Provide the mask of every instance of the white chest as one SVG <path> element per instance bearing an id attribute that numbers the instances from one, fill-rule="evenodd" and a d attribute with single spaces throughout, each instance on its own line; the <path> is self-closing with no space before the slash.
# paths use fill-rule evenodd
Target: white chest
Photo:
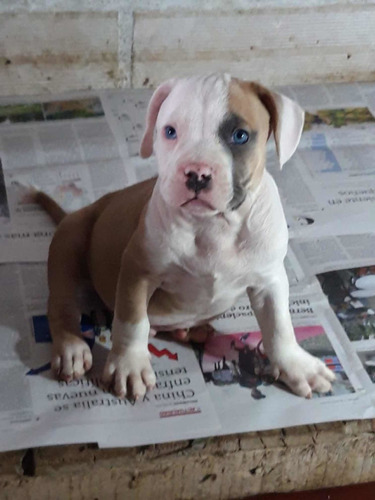
<path id="1" fill-rule="evenodd" d="M 236 226 L 238 227 L 229 226 L 225 220 L 220 220 L 213 223 L 196 227 L 194 231 L 179 227 L 173 227 L 162 245 L 161 266 L 161 288 L 175 297 L 181 303 L 186 303 L 196 311 L 202 310 L 207 311 L 213 308 L 225 309 L 244 291 L 249 280 L 249 274 L 253 257 L 250 236 L 246 227 Z"/>
<path id="2" fill-rule="evenodd" d="M 152 257 L 152 272 L 159 276 L 160 288 L 172 301 L 176 309 L 176 314 L 171 324 L 189 326 L 203 320 L 220 314 L 233 305 L 238 298 L 245 293 L 247 288 L 258 284 L 268 276 L 273 276 L 275 261 L 278 265 L 285 254 L 287 243 L 287 232 L 281 209 L 281 205 L 276 197 L 276 203 L 260 203 L 244 206 L 242 211 L 231 212 L 226 218 L 220 215 L 198 220 L 190 220 L 186 217 L 170 216 L 168 211 L 156 210 L 151 212 L 148 221 L 148 237 L 147 246 Z M 171 317 L 155 318 L 155 324 L 170 325 Z"/>

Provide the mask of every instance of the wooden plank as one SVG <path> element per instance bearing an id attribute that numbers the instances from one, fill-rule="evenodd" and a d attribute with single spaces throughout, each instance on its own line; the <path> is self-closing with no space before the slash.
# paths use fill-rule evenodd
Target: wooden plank
<path id="1" fill-rule="evenodd" d="M 242 78 L 260 80 L 269 85 L 277 85 L 324 81 L 340 81 L 367 80 L 375 78 L 375 5 L 363 6 L 334 5 L 312 9 L 304 8 L 252 10 L 234 13 L 193 12 L 151 13 L 140 13 L 135 16 L 133 67 L 133 87 L 153 86 L 174 75 L 226 70 Z"/>
<path id="2" fill-rule="evenodd" d="M 14 94 L 18 95 L 34 93 L 57 92 L 93 87 L 115 87 L 117 80 L 118 56 L 118 35 L 117 12 L 65 13 L 32 13 L 0 14 L 0 94 Z"/>
<path id="3" fill-rule="evenodd" d="M 328 81 L 354 81 L 375 80 L 375 6 L 371 1 L 343 0 L 322 6 L 322 0 L 314 0 L 306 7 L 300 8 L 297 1 L 267 0 L 261 4 L 238 1 L 220 5 L 213 0 L 203 5 L 196 1 L 190 0 L 181 7 L 177 0 L 165 2 L 138 1 L 122 3 L 118 0 L 75 3 L 72 1 L 54 0 L 47 11 L 47 0 L 28 3 L 23 0 L 15 0 L 0 6 L 0 95 L 38 94 L 88 88 L 139 87 L 151 87 L 172 76 L 213 71 L 228 71 L 240 77 L 259 80 L 268 85 L 279 85 Z M 133 15 L 135 20 L 133 35 Z"/>
<path id="4" fill-rule="evenodd" d="M 25 477 L 14 471 L 0 477 L 1 499 L 17 500 L 26 498 L 30 500 L 61 499 L 123 498 L 145 500 L 157 498 L 172 498 L 218 500 L 271 492 L 283 492 L 375 481 L 375 429 L 374 420 L 359 422 L 335 423 L 221 437 L 125 449 L 99 450 L 94 445 L 43 448 L 34 450 L 35 477 Z"/>
<path id="5" fill-rule="evenodd" d="M 4 480 L 9 477 L 22 476 L 24 472 L 22 466 L 22 462 L 25 456 L 25 451 L 21 450 L 19 451 L 15 451 L 0 453 L 0 477 Z"/>

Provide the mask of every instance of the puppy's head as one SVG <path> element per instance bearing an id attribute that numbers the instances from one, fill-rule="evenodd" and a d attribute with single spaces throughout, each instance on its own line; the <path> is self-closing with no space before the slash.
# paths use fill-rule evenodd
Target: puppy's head
<path id="1" fill-rule="evenodd" d="M 141 146 L 141 156 L 145 158 L 155 152 L 158 163 L 161 194 L 167 203 L 176 207 L 183 207 L 191 212 L 205 214 L 235 210 L 243 203 L 249 191 L 254 190 L 260 182 L 264 169 L 267 140 L 273 132 L 281 167 L 292 156 L 300 139 L 305 114 L 298 105 L 286 97 L 272 92 L 256 83 L 235 79 L 226 74 L 216 74 L 211 76 L 169 80 L 158 87 L 152 97 L 148 108 L 146 129 Z"/>

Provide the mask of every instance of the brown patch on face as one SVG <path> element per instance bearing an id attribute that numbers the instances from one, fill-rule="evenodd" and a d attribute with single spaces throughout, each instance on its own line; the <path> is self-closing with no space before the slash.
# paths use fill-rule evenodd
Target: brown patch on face
<path id="1" fill-rule="evenodd" d="M 271 93 L 259 85 L 253 82 L 248 82 L 236 79 L 232 79 L 229 86 L 229 96 L 228 101 L 229 113 L 237 116 L 243 121 L 249 132 L 256 132 L 256 140 L 248 154 L 237 161 L 234 167 L 239 183 L 248 181 L 250 176 L 250 182 L 246 185 L 252 190 L 256 188 L 261 180 L 265 164 L 265 157 L 266 153 L 265 146 L 268 138 L 275 125 L 275 121 L 277 116 Z M 275 113 L 270 113 L 268 110 L 274 106 Z"/>
<path id="2" fill-rule="evenodd" d="M 275 133 L 278 123 L 278 116 L 277 107 L 271 92 L 267 89 L 261 85 L 255 82 L 248 82 L 252 90 L 257 96 L 263 105 L 269 113 L 269 126 L 268 139 L 273 131 Z"/>

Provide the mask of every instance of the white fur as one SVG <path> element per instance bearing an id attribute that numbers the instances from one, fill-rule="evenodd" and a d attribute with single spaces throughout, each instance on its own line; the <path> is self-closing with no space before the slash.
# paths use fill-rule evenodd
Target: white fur
<path id="1" fill-rule="evenodd" d="M 132 394 L 136 399 L 143 396 L 147 389 L 151 389 L 155 384 L 155 376 L 150 363 L 150 355 L 148 349 L 148 340 L 150 329 L 150 324 L 146 317 L 139 322 L 134 324 L 126 322 L 122 322 L 115 316 L 112 327 L 112 336 L 113 346 L 106 362 L 103 374 L 103 382 L 112 387 L 115 393 L 120 397 L 125 397 L 127 394 L 127 386 L 129 381 L 132 387 Z"/>
<path id="2" fill-rule="evenodd" d="M 227 101 L 229 81 L 227 75 L 212 75 L 208 77 L 196 77 L 177 81 L 173 87 L 168 97 L 161 106 L 156 123 L 156 138 L 154 149 L 159 166 L 160 194 L 169 206 L 178 207 L 195 195 L 185 186 L 186 178 L 185 173 L 191 168 L 196 170 L 196 164 L 203 164 L 211 170 L 213 181 L 212 189 L 207 192 L 200 193 L 200 198 L 208 203 L 219 211 L 224 211 L 232 195 L 232 159 L 222 144 L 217 141 L 216 136 L 218 128 L 227 110 Z M 175 127 L 177 134 L 177 140 L 169 140 L 164 137 L 164 129 L 167 125 Z"/>
<path id="3" fill-rule="evenodd" d="M 255 193 L 249 191 L 243 204 L 236 211 L 227 211 L 227 205 L 232 196 L 232 158 L 217 139 L 217 130 L 227 112 L 228 75 L 204 77 L 172 81 L 162 87 L 162 100 L 157 94 L 153 102 L 162 102 L 156 121 L 156 135 L 154 146 L 159 167 L 159 176 L 146 212 L 145 221 L 146 229 L 144 245 L 148 252 L 148 272 L 159 278 L 161 289 L 171 294 L 181 307 L 168 316 L 152 316 L 138 325 L 114 323 L 114 350 L 107 364 L 106 377 L 110 378 L 114 372 L 119 395 L 125 394 L 127 377 L 135 377 L 133 388 L 139 396 L 151 382 L 149 361 L 146 355 L 149 327 L 156 329 L 188 328 L 222 313 L 234 304 L 237 298 L 247 290 L 262 331 L 265 348 L 276 374 L 300 396 L 310 397 L 312 390 L 329 391 L 332 374 L 321 362 L 301 349 L 296 342 L 288 307 L 289 288 L 283 262 L 287 249 L 287 228 L 277 188 L 271 177 L 266 171 Z M 280 111 L 279 128 L 275 135 L 281 162 L 286 161 L 293 153 L 299 139 L 303 123 L 303 112 L 289 99 L 278 96 L 277 103 Z M 199 194 L 213 209 L 180 207 L 191 195 L 185 185 L 185 170 L 191 164 L 212 169 L 213 189 Z M 176 127 L 178 137 L 176 141 L 167 140 L 163 133 L 165 125 Z M 149 123 L 143 150 L 150 153 L 149 141 L 151 130 Z"/>
<path id="4" fill-rule="evenodd" d="M 159 185 L 155 188 L 146 217 L 146 244 L 148 248 L 158 248 L 154 259 L 152 272 L 161 277 L 164 290 L 171 293 L 181 304 L 189 304 L 189 310 L 183 310 L 180 315 L 170 315 L 159 318 L 150 316 L 150 322 L 153 328 L 167 327 L 171 329 L 191 326 L 226 311 L 247 288 L 267 279 L 273 272 L 273 268 L 282 262 L 287 250 L 287 236 L 286 225 L 279 215 L 281 207 L 274 181 L 267 172 L 252 200 L 248 198 L 238 211 L 229 212 L 222 216 L 204 218 L 191 214 L 186 214 L 183 209 L 169 207 L 159 194 Z M 263 223 L 267 217 L 268 229 L 264 230 Z M 281 223 L 281 228 L 277 227 Z"/>
<path id="5" fill-rule="evenodd" d="M 276 93 L 272 93 L 278 111 L 279 117 L 274 135 L 280 168 L 289 160 L 294 153 L 300 141 L 303 128 L 304 118 L 304 112 L 299 105 L 284 95 Z"/>
<path id="6" fill-rule="evenodd" d="M 112 341 L 114 349 L 119 352 L 126 349 L 130 346 L 136 350 L 148 350 L 144 348 L 147 344 L 150 328 L 150 324 L 147 316 L 137 323 L 123 322 L 115 315 L 112 325 Z M 125 331 L 127 335 L 123 335 Z"/>

